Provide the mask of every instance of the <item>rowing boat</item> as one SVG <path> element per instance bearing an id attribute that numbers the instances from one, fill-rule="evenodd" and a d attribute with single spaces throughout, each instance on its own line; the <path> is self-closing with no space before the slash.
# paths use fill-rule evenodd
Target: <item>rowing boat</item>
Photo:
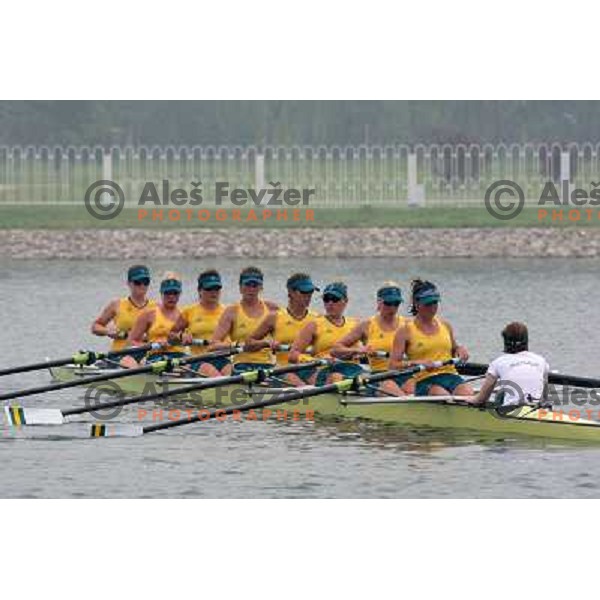
<path id="1" fill-rule="evenodd" d="M 415 397 L 367 397 L 356 395 L 326 394 L 312 398 L 306 398 L 300 401 L 278 405 L 277 410 L 307 415 L 314 414 L 322 416 L 349 419 L 364 419 L 390 424 L 446 429 L 471 430 L 503 437 L 518 436 L 529 436 L 583 442 L 600 443 L 600 422 L 583 419 L 579 413 L 524 406 L 518 407 L 508 412 L 500 412 L 491 408 L 480 409 L 450 399 L 431 399 Z M 169 375 L 142 374 L 124 378 L 118 381 L 121 393 L 134 394 L 154 393 L 162 388 L 195 383 L 204 379 Z M 195 403 L 208 408 L 251 402 L 255 396 L 247 386 L 232 385 L 195 393 L 193 398 Z M 96 367 L 75 367 L 68 366 L 50 370 L 54 379 L 63 381 L 107 372 Z M 264 398 L 264 394 L 285 393 L 285 388 L 258 388 L 253 390 Z"/>

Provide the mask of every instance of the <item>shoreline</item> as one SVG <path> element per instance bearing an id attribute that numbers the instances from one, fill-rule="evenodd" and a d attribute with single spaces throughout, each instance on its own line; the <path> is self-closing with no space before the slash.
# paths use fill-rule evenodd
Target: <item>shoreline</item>
<path id="1" fill-rule="evenodd" d="M 109 259 L 235 257 L 259 258 L 278 257 L 334 257 L 339 258 L 386 257 L 493 258 L 591 258 L 600 257 L 600 229 L 567 228 L 438 228 L 345 228 L 319 229 L 304 228 L 291 230 L 258 229 L 170 230 L 161 231 L 134 229 L 104 230 L 36 230 L 24 229 L 0 230 L 0 256 L 13 259 Z"/>

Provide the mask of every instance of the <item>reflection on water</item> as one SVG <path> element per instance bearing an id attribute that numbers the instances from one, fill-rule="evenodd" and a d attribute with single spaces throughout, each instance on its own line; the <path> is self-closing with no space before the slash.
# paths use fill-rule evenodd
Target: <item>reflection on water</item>
<path id="1" fill-rule="evenodd" d="M 6 459 L 0 463 L 0 497 L 459 497 L 600 497 L 600 449 L 534 439 L 503 439 L 474 432 L 381 426 L 370 422 L 335 422 L 319 419 L 315 422 L 240 421 L 198 423 L 136 438 L 92 439 L 19 439 L 1 434 L 0 447 Z M 598 376 L 598 339 L 588 329 L 598 316 L 591 299 L 597 295 L 597 262 L 584 260 L 352 260 L 322 259 L 299 262 L 287 259 L 259 262 L 266 274 L 266 296 L 285 301 L 284 279 L 293 271 L 308 271 L 320 283 L 345 275 L 350 287 L 350 314 L 365 316 L 374 311 L 374 290 L 383 280 L 396 279 L 405 289 L 411 276 L 420 275 L 438 282 L 443 292 L 443 313 L 451 320 L 461 342 L 467 345 L 475 362 L 487 362 L 500 351 L 500 330 L 508 320 L 523 319 L 530 325 L 532 348 L 545 355 L 553 368 L 579 375 Z M 122 277 L 125 266 L 114 262 L 4 262 L 0 265 L 2 293 L 0 297 L 1 367 L 68 355 L 81 348 L 104 349 L 103 343 L 87 334 L 91 320 L 106 301 L 123 293 Z M 234 300 L 238 270 L 248 261 L 226 259 L 205 261 L 152 262 L 155 274 L 175 266 L 185 275 L 184 301 L 193 300 L 194 278 L 201 269 L 216 265 L 226 278 L 226 301 Z M 83 405 L 83 395 L 79 389 L 26 398 L 26 406 L 63 407 Z M 40 372 L 2 379 L 3 392 L 48 382 L 48 373 Z M 118 420 L 137 422 L 137 407 L 125 407 Z M 86 415 L 76 420 L 90 421 Z"/>

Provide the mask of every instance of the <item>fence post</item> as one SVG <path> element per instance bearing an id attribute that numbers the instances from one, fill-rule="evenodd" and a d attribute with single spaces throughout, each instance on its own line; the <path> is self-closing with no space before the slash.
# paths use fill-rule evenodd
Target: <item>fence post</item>
<path id="1" fill-rule="evenodd" d="M 416 153 L 414 151 L 410 151 L 407 157 L 408 179 L 408 207 L 417 207 L 425 205 L 424 186 L 418 184 L 417 159 Z"/>
<path id="2" fill-rule="evenodd" d="M 570 153 L 562 151 L 561 154 L 561 164 L 560 168 L 561 180 L 561 186 L 565 186 L 561 189 L 561 195 L 564 188 L 567 194 L 567 198 L 571 199 L 570 198 L 571 189 L 570 182 Z"/>
<path id="3" fill-rule="evenodd" d="M 255 190 L 257 191 L 265 188 L 264 175 L 264 163 L 265 161 L 263 152 L 257 152 L 255 160 Z"/>

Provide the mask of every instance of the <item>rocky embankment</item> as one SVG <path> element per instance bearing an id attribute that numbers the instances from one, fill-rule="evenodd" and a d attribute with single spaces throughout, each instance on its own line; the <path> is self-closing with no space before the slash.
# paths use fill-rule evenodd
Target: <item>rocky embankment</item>
<path id="1" fill-rule="evenodd" d="M 200 257 L 228 256 L 238 257 L 419 257 L 600 257 L 600 228 L 547 228 L 543 229 L 507 228 L 468 228 L 438 229 L 416 228 L 366 228 L 362 229 L 291 229 L 269 230 L 250 229 L 157 231 L 136 229 L 124 230 L 0 230 L 0 257 L 19 259 L 83 259 L 92 258 L 115 259 Z"/>

